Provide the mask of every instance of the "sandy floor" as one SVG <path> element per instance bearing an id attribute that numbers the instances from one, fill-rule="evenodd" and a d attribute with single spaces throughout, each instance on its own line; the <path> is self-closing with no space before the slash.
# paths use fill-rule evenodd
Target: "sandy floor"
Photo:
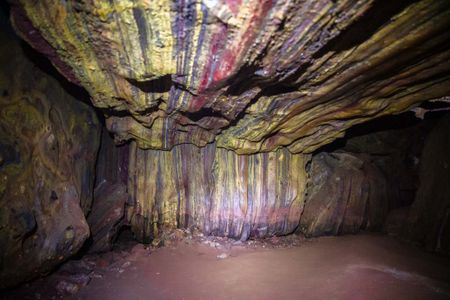
<path id="1" fill-rule="evenodd" d="M 184 243 L 175 246 L 156 249 L 149 255 L 148 250 L 136 251 L 130 255 L 120 271 L 112 270 L 102 274 L 102 278 L 94 278 L 87 287 L 81 289 L 72 299 L 260 299 L 450 299 L 450 259 L 429 254 L 402 244 L 388 237 L 375 235 L 356 235 L 358 236 L 326 237 L 304 243 L 300 246 L 286 249 L 247 249 L 240 247 L 233 247 L 226 251 L 214 249 L 207 245 L 195 243 L 188 245 Z M 230 255 L 223 260 L 216 257 L 223 253 Z"/>

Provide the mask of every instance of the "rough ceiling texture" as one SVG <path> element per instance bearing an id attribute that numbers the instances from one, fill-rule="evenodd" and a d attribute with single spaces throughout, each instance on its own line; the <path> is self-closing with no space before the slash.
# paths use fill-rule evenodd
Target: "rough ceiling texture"
<path id="1" fill-rule="evenodd" d="M 403 1 L 309 0 L 205 0 L 201 1 L 181 0 L 103 0 L 67 1 L 53 0 L 31 1 L 13 1 L 12 19 L 17 31 L 34 47 L 48 56 L 56 67 L 70 80 L 84 86 L 92 97 L 93 104 L 102 109 L 107 117 L 107 127 L 114 133 L 117 142 L 135 140 L 140 148 L 169 149 L 178 144 L 189 143 L 202 146 L 215 141 L 218 146 L 243 154 L 274 150 L 285 145 L 294 153 L 308 153 L 344 134 L 350 126 L 387 114 L 394 114 L 409 110 L 421 102 L 450 95 L 449 55 L 450 2 L 446 0 Z"/>

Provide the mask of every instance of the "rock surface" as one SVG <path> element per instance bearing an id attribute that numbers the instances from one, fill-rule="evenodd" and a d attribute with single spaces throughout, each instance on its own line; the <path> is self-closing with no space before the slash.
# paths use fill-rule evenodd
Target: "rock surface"
<path id="1" fill-rule="evenodd" d="M 321 153 L 313 157 L 309 174 L 310 178 L 306 192 L 304 211 L 300 219 L 300 231 L 308 237 L 327 235 L 334 235 L 350 233 L 356 233 L 363 229 L 381 229 L 383 225 L 388 212 L 390 198 L 388 184 L 385 177 L 375 165 L 371 163 L 369 157 L 347 153 Z"/>
<path id="2" fill-rule="evenodd" d="M 96 183 L 94 191 L 94 201 L 88 216 L 87 221 L 91 231 L 91 238 L 89 241 L 88 252 L 101 252 L 111 250 L 118 233 L 125 222 L 125 205 L 128 199 L 127 189 L 128 175 L 128 165 L 129 149 L 128 145 L 117 147 L 105 128 L 102 128 L 102 136 L 96 166 Z"/>
<path id="3" fill-rule="evenodd" d="M 99 127 L 96 115 L 89 106 L 78 101 L 66 92 L 56 80 L 42 71 L 26 58 L 17 39 L 11 36 L 2 28 L 0 35 L 0 206 L 0 288 L 10 286 L 48 272 L 77 251 L 89 235 L 89 229 L 84 216 L 91 204 L 94 181 L 94 169 L 99 137 Z"/>
<path id="4" fill-rule="evenodd" d="M 104 110 L 109 130 L 115 134 L 116 141 L 135 140 L 140 148 L 169 149 L 178 144 L 189 143 L 202 146 L 215 141 L 217 145 L 241 153 L 254 153 L 273 150 L 285 145 L 293 153 L 308 153 L 344 134 L 345 130 L 351 126 L 371 119 L 412 109 L 421 102 L 450 95 L 449 50 L 450 2 L 446 0 L 392 1 L 342 0 L 273 1 L 269 0 L 172 1 L 168 0 L 74 1 L 45 0 L 39 1 L 13 0 L 12 17 L 16 29 L 33 47 L 46 54 L 68 79 L 84 86 L 92 97 L 94 105 Z"/>
<path id="5" fill-rule="evenodd" d="M 309 157 L 301 154 L 291 154 L 286 148 L 275 152 L 246 155 L 239 155 L 229 150 L 218 148 L 213 144 L 201 148 L 187 144 L 174 147 L 171 151 L 141 150 L 134 143 L 131 148 L 130 161 L 130 179 L 128 190 L 133 201 L 127 213 L 135 233 L 140 241 L 149 241 L 165 229 L 197 227 L 208 235 L 226 236 L 244 240 L 250 237 L 261 237 L 275 235 L 283 235 L 291 233 L 296 229 L 303 209 L 304 193 L 306 178 L 305 165 Z"/>
<path id="6" fill-rule="evenodd" d="M 435 251 L 450 254 L 450 145 L 450 117 L 445 115 L 439 122 L 429 135 L 425 144 L 421 161 L 419 174 L 420 186 L 413 204 L 410 209 L 408 222 L 406 224 L 406 232 L 403 236 L 426 247 L 429 251 Z"/>
<path id="7" fill-rule="evenodd" d="M 387 181 L 390 195 L 389 208 L 390 210 L 408 206 L 412 204 L 420 184 L 419 179 L 419 167 L 423 149 L 426 138 L 432 129 L 436 122 L 436 118 L 428 118 L 424 120 L 417 119 L 411 112 L 400 116 L 390 116 L 355 127 L 349 130 L 350 137 L 346 140 L 345 144 L 340 150 L 357 154 L 365 154 L 369 156 L 372 163 L 380 170 Z"/>

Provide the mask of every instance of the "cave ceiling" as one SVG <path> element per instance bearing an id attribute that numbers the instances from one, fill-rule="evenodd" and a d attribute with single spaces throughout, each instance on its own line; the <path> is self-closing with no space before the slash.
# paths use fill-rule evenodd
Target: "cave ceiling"
<path id="1" fill-rule="evenodd" d="M 16 31 L 33 47 L 47 56 L 58 70 L 69 80 L 84 87 L 89 92 L 93 104 L 105 114 L 107 127 L 114 135 L 117 143 L 133 140 L 143 149 L 170 149 L 175 145 L 189 143 L 201 146 L 214 142 L 220 147 L 243 153 L 269 152 L 285 145 L 292 153 L 308 153 L 344 135 L 347 128 L 377 117 L 411 110 L 425 101 L 450 96 L 450 36 L 450 2 L 446 0 L 401 1 L 309 0 L 196 0 L 94 0 L 74 1 L 46 0 L 35 1 L 11 1 L 11 17 Z"/>

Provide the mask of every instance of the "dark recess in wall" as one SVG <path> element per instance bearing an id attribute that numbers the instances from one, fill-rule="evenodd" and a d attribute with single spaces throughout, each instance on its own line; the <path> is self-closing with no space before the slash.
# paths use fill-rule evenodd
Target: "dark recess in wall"
<path id="1" fill-rule="evenodd" d="M 397 130 L 410 128 L 423 122 L 428 122 L 432 124 L 436 123 L 441 118 L 449 112 L 445 111 L 441 111 L 431 112 L 427 113 L 425 119 L 422 120 L 416 117 L 413 112 L 407 112 L 397 115 L 391 115 L 372 120 L 368 122 L 356 125 L 348 129 L 345 136 L 336 140 L 333 142 L 317 149 L 314 153 L 327 152 L 331 152 L 336 151 L 344 147 L 346 143 L 349 139 L 375 133 L 378 132 L 392 130 Z M 427 109 L 447 108 L 449 104 L 440 102 L 430 102 L 424 104 L 420 106 Z"/>

